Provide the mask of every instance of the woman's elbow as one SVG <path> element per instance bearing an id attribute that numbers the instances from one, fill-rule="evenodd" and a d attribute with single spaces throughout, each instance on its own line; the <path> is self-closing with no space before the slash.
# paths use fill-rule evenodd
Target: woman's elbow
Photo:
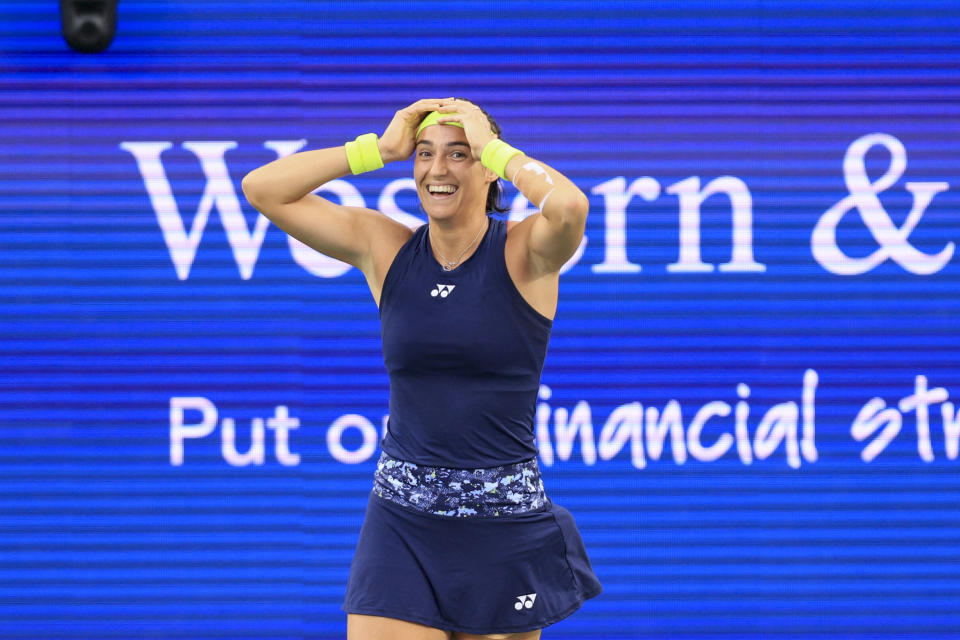
<path id="1" fill-rule="evenodd" d="M 589 212 L 590 203 L 588 198 L 579 188 L 574 199 L 574 210 L 579 217 L 586 218 Z"/>
<path id="2" fill-rule="evenodd" d="M 253 189 L 256 181 L 255 174 L 255 170 L 248 173 L 242 178 L 241 183 L 241 187 L 244 192 L 245 193 Z"/>
<path id="3" fill-rule="evenodd" d="M 575 189 L 565 197 L 562 201 L 557 203 L 558 209 L 562 212 L 562 216 L 567 220 L 581 222 L 585 220 L 589 211 L 589 201 L 586 195 L 580 189 Z"/>
<path id="4" fill-rule="evenodd" d="M 247 199 L 252 204 L 254 200 L 259 200 L 263 190 L 262 185 L 259 184 L 257 179 L 254 175 L 255 172 L 251 172 L 244 176 L 241 182 L 241 189 L 244 195 Z"/>

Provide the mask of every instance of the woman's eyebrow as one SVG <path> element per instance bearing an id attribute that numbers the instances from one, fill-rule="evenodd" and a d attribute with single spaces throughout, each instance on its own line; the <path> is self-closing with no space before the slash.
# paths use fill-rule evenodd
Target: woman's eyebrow
<path id="1" fill-rule="evenodd" d="M 456 146 L 460 146 L 469 147 L 469 143 L 462 141 L 454 141 L 446 144 L 447 149 L 448 148 Z M 416 144 L 423 145 L 434 146 L 431 140 L 421 140 Z"/>

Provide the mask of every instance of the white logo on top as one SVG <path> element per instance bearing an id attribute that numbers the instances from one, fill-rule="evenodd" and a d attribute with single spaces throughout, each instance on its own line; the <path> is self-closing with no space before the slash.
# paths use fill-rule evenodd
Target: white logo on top
<path id="1" fill-rule="evenodd" d="M 536 593 L 532 593 L 519 596 L 516 597 L 518 601 L 514 604 L 514 608 L 518 611 L 520 611 L 524 608 L 528 609 L 532 608 L 537 595 Z"/>
<path id="2" fill-rule="evenodd" d="M 438 295 L 442 298 L 446 298 L 452 291 L 455 287 L 455 285 L 445 284 L 437 284 L 435 289 L 430 292 L 431 297 L 437 297 Z"/>

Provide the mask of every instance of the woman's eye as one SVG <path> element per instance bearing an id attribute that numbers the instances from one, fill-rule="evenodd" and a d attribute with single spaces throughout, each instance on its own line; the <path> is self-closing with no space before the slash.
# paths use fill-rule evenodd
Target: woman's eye
<path id="1" fill-rule="evenodd" d="M 429 152 L 425 151 L 420 151 L 422 152 L 419 152 L 418 156 L 423 158 L 428 157 L 429 157 Z"/>
<path id="2" fill-rule="evenodd" d="M 464 156 L 466 155 L 461 152 L 455 152 L 452 154 L 454 158 L 460 159 L 466 157 Z"/>

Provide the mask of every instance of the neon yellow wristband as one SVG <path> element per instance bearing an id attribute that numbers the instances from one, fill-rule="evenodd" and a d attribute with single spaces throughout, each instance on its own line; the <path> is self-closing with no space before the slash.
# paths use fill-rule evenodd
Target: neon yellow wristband
<path id="1" fill-rule="evenodd" d="M 481 155 L 481 161 L 482 165 L 492 170 L 503 179 L 507 179 L 505 175 L 506 166 L 510 159 L 517 155 L 523 155 L 523 152 L 509 145 L 500 139 L 492 139 L 484 148 Z"/>
<path id="2" fill-rule="evenodd" d="M 358 136 L 355 141 L 345 143 L 345 149 L 349 166 L 354 175 L 382 168 L 384 164 L 378 146 L 378 136 L 374 132 Z"/>

